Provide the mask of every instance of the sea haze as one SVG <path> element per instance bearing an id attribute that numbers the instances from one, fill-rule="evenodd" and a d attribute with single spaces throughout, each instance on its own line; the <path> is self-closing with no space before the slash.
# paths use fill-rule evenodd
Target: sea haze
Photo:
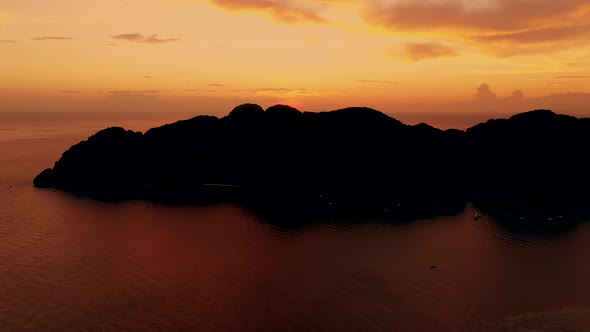
<path id="1" fill-rule="evenodd" d="M 101 114 L 45 113 L 32 114 L 0 113 L 0 311 L 0 331 L 89 330 L 166 331 L 183 330 L 212 331 L 287 331 L 291 330 L 368 331 L 421 331 L 590 330 L 590 265 L 586 264 L 590 246 L 590 223 L 581 216 L 565 215 L 550 220 L 533 217 L 511 220 L 478 211 L 471 203 L 455 215 L 415 220 L 399 219 L 385 210 L 365 216 L 303 216 L 295 211 L 281 211 L 270 215 L 227 203 L 211 206 L 167 206 L 141 201 L 106 203 L 31 186 L 34 176 L 54 163 L 67 148 L 104 127 L 116 125 L 140 131 L 189 116 L 174 114 Z M 308 218 L 297 223 L 275 222 L 295 218 Z M 483 216 L 474 221 L 476 212 Z"/>

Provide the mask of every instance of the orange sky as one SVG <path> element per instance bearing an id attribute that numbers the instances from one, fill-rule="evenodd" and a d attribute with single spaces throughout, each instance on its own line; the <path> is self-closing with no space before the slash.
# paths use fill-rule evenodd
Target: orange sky
<path id="1" fill-rule="evenodd" d="M 234 105 L 251 101 L 265 106 L 285 102 L 304 110 L 323 110 L 356 105 L 373 107 L 388 113 L 411 112 L 477 112 L 481 110 L 511 112 L 543 107 L 565 113 L 586 114 L 590 100 L 590 3 L 586 0 L 198 0 L 1 0 L 0 9 L 0 111 L 61 111 L 110 110 L 189 111 L 225 115 Z"/>

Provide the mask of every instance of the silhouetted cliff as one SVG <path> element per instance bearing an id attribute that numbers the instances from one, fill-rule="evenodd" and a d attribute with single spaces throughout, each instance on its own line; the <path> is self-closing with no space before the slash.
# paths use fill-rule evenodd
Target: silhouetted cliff
<path id="1" fill-rule="evenodd" d="M 201 116 L 151 129 L 144 134 L 117 128 L 107 128 L 66 151 L 52 169 L 44 170 L 34 181 L 35 186 L 54 188 L 105 199 L 143 198 L 171 202 L 199 202 L 230 199 L 281 204 L 286 201 L 314 204 L 418 206 L 446 206 L 467 201 L 474 192 L 479 197 L 565 199 L 585 197 L 590 184 L 590 158 L 586 152 L 590 137 L 590 119 L 581 119 L 540 110 L 515 115 L 509 119 L 491 120 L 465 130 L 440 130 L 425 124 L 409 126 L 378 111 L 367 108 L 349 108 L 322 113 L 301 112 L 289 106 L 277 105 L 264 111 L 259 105 L 246 104 L 237 107 L 226 117 Z"/>

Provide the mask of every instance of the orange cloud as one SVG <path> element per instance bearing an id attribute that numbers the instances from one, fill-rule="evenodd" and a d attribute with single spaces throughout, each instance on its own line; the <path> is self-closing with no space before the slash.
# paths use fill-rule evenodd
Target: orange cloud
<path id="1" fill-rule="evenodd" d="M 14 40 L 0 40 L 0 43 L 14 43 L 12 44 L 16 43 L 20 43 L 18 41 Z"/>
<path id="2" fill-rule="evenodd" d="M 417 43 L 409 42 L 404 45 L 404 51 L 405 55 L 409 57 L 413 61 L 418 61 L 426 59 L 438 58 L 443 57 L 451 57 L 459 55 L 455 50 L 447 46 L 437 43 Z"/>
<path id="3" fill-rule="evenodd" d="M 484 83 L 479 87 L 477 88 L 477 92 L 474 97 L 474 100 L 479 101 L 492 101 L 497 99 L 497 95 L 493 92 L 492 92 L 490 87 L 489 85 Z"/>
<path id="4" fill-rule="evenodd" d="M 83 93 L 82 91 L 76 90 L 61 90 L 57 92 L 66 93 L 71 93 L 75 94 L 79 93 Z"/>
<path id="5" fill-rule="evenodd" d="M 319 16 L 316 10 L 312 9 L 308 1 L 307 6 L 303 5 L 301 1 L 275 0 L 211 0 L 212 3 L 222 8 L 234 11 L 247 10 L 255 10 L 265 12 L 273 18 L 279 21 L 287 23 L 310 22 L 324 22 L 323 18 Z"/>
<path id="6" fill-rule="evenodd" d="M 357 80 L 355 81 L 359 83 L 372 84 L 399 84 L 398 82 L 389 80 Z"/>
<path id="7" fill-rule="evenodd" d="M 110 38 L 126 41 L 140 43 L 155 44 L 159 44 L 173 42 L 181 40 L 181 37 L 173 38 L 167 38 L 165 39 L 159 38 L 157 34 L 150 35 L 144 36 L 138 33 L 130 33 L 128 34 L 122 34 L 113 36 Z"/>
<path id="8" fill-rule="evenodd" d="M 168 91 L 152 90 L 113 90 L 115 91 L 110 91 L 107 93 L 114 94 L 118 94 L 116 95 L 123 94 L 127 95 L 132 94 L 157 94 L 162 92 L 166 92 Z"/>
<path id="9" fill-rule="evenodd" d="M 463 30 L 467 29 L 483 31 L 509 31 L 532 28 L 536 26 L 554 22 L 563 22 L 564 17 L 574 19 L 580 12 L 589 7 L 587 0 L 536 1 L 524 0 L 500 0 L 478 1 L 444 0 L 437 1 L 427 0 L 415 0 L 409 1 L 399 0 L 392 2 L 374 1 L 368 17 L 373 21 L 391 29 L 412 30 L 449 29 Z"/>
<path id="10" fill-rule="evenodd" d="M 53 36 L 44 36 L 40 37 L 34 37 L 30 38 L 30 39 L 38 41 L 65 41 L 74 40 L 76 39 L 71 37 Z"/>
<path id="11" fill-rule="evenodd" d="M 590 3 L 586 0 L 537 1 L 525 0 L 475 0 L 471 1 L 457 0 L 398 0 L 392 1 L 374 0 L 368 9 L 366 19 L 369 23 L 387 28 L 395 33 L 406 32 L 422 34 L 427 33 L 450 36 L 455 42 L 460 41 L 480 48 L 500 56 L 510 56 L 520 54 L 545 53 L 555 52 L 568 48 L 580 47 L 579 39 L 590 35 Z"/>
<path id="12" fill-rule="evenodd" d="M 551 42 L 567 39 L 573 39 L 577 37 L 590 35 L 590 25 L 580 25 L 576 26 L 566 26 L 550 27 L 538 29 L 533 29 L 517 32 L 504 33 L 496 34 L 475 36 L 474 39 L 479 42 L 484 43 L 498 43 L 496 42 L 523 44 L 533 44 Z"/>
<path id="13" fill-rule="evenodd" d="M 590 76 L 560 76 L 555 78 L 559 79 L 585 79 L 590 78 Z"/>
<path id="14" fill-rule="evenodd" d="M 257 89 L 254 89 L 250 91 L 257 95 L 264 95 L 280 97 L 299 96 L 311 96 L 316 94 L 316 92 L 312 90 L 305 88 L 261 88 Z"/>
<path id="15" fill-rule="evenodd" d="M 253 11 L 264 12 L 279 21 L 288 23 L 309 22 L 321 23 L 326 21 L 320 14 L 322 10 L 338 4 L 355 4 L 367 23 L 387 28 L 394 34 L 407 33 L 417 34 L 421 37 L 433 37 L 473 46 L 499 57 L 503 57 L 527 54 L 552 53 L 566 49 L 580 47 L 582 38 L 590 35 L 590 3 L 586 0 L 562 0 L 558 1 L 542 0 L 372 0 L 368 1 L 352 0 L 210 0 L 210 2 L 222 8 L 233 11 Z M 416 52 L 411 44 L 406 55 L 414 61 L 430 58 L 457 55 L 454 50 L 433 45 L 416 45 Z"/>

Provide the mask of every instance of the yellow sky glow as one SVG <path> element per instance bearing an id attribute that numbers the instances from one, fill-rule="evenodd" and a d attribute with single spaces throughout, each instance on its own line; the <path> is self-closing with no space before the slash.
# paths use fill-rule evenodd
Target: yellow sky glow
<path id="1" fill-rule="evenodd" d="M 4 0 L 0 6 L 0 111 L 55 110 L 71 111 L 98 110 L 183 110 L 222 115 L 238 103 L 253 102 L 266 106 L 278 103 L 288 103 L 304 110 L 323 110 L 355 105 L 374 107 L 386 112 L 452 111 L 469 112 L 485 107 L 525 110 L 531 107 L 550 107 L 563 112 L 583 114 L 590 97 L 590 6 L 586 0 L 543 1 L 539 0 L 442 0 L 438 1 L 418 0 L 301 0 L 85 0 Z M 485 100 L 476 96 L 477 90 L 485 82 L 494 98 Z M 512 95 L 515 90 L 524 91 L 524 98 Z"/>

